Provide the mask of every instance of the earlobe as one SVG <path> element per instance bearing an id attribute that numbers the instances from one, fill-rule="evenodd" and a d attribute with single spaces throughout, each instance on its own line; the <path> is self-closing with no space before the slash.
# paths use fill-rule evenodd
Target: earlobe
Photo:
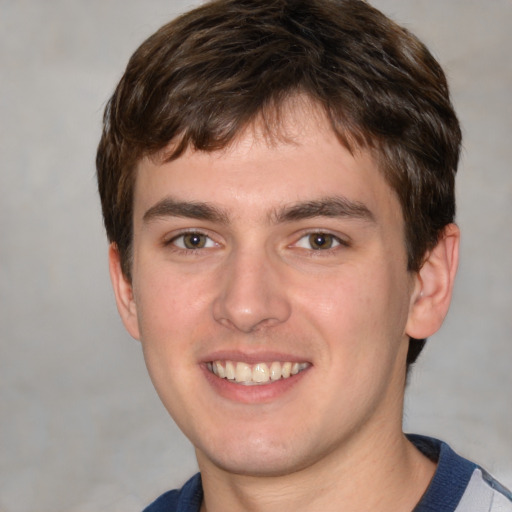
<path id="1" fill-rule="evenodd" d="M 436 246 L 428 253 L 424 263 L 415 278 L 415 286 L 411 298 L 409 315 L 405 333 L 410 337 L 417 339 L 424 339 L 435 333 L 441 326 L 448 311 L 451 299 L 455 277 L 458 265 L 458 259 L 460 236 L 459 228 L 454 224 L 449 224 L 445 228 Z"/>
<path id="2" fill-rule="evenodd" d="M 122 271 L 120 255 L 116 244 L 112 243 L 109 248 L 109 270 L 117 306 L 118 311 L 125 327 L 131 336 L 136 339 L 140 339 L 136 306 L 131 282 L 127 278 Z"/>

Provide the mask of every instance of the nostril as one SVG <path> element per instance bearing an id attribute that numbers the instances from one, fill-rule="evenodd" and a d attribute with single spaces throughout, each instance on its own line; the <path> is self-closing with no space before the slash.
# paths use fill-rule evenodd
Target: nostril
<path id="1" fill-rule="evenodd" d="M 219 277 L 219 290 L 213 304 L 213 315 L 216 321 L 225 327 L 247 333 L 262 329 L 271 327 L 287 320 L 290 314 L 290 306 L 287 296 L 288 287 L 282 282 L 283 272 L 274 266 L 278 264 L 270 258 L 265 248 L 265 244 L 261 242 L 238 248 L 232 252 Z"/>

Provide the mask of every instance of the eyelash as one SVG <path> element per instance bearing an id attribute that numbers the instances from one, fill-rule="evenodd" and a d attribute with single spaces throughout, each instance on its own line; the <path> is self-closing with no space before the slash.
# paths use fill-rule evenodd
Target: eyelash
<path id="1" fill-rule="evenodd" d="M 326 231 L 318 231 L 306 232 L 301 235 L 298 240 L 289 246 L 310 251 L 316 256 L 321 256 L 321 253 L 331 253 L 337 250 L 341 247 L 349 247 L 350 243 L 340 237 Z M 164 241 L 163 245 L 170 248 L 176 252 L 189 255 L 198 254 L 203 249 L 211 249 L 218 245 L 208 234 L 198 230 L 191 230 L 182 232 L 173 236 L 169 239 Z M 311 243 L 311 238 L 316 236 L 330 239 L 333 246 L 325 248 L 313 248 L 309 242 L 309 247 L 299 245 L 300 241 L 308 239 Z M 186 247 L 184 240 L 186 236 L 191 236 L 204 237 L 206 240 L 204 245 L 200 247 Z M 182 238 L 181 246 L 176 243 Z"/>
<path id="2" fill-rule="evenodd" d="M 212 245 L 217 245 L 215 241 L 207 234 L 201 231 L 197 230 L 192 230 L 190 231 L 185 231 L 175 235 L 169 239 L 164 241 L 164 246 L 171 247 L 174 251 L 183 253 L 188 254 L 193 254 L 198 252 L 202 249 L 207 249 L 212 248 Z M 191 236 L 204 237 L 208 245 L 200 247 L 186 247 L 184 240 L 186 236 Z M 182 239 L 182 246 L 177 245 L 177 241 Z"/>
<path id="3" fill-rule="evenodd" d="M 317 255 L 321 255 L 318 253 L 329 253 L 336 250 L 341 247 L 348 247 L 351 245 L 347 241 L 333 234 L 326 231 L 314 231 L 305 233 L 292 245 L 306 250 L 313 251 Z M 334 245 L 326 248 L 320 248 L 322 247 L 315 248 L 311 246 L 311 238 L 316 236 L 325 238 L 329 238 Z M 310 247 L 301 247 L 299 244 L 300 240 L 310 239 L 308 241 Z"/>

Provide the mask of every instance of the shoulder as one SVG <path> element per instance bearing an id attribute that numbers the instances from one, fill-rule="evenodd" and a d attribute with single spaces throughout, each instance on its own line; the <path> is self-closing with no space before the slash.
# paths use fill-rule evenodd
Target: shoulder
<path id="1" fill-rule="evenodd" d="M 482 468 L 477 467 L 473 473 L 463 496 L 455 512 L 478 512 L 482 511 L 497 512 L 512 512 L 512 493 L 497 481 Z"/>
<path id="2" fill-rule="evenodd" d="M 201 478 L 199 473 L 189 479 L 181 489 L 173 490 L 167 492 L 163 494 L 147 507 L 142 512 L 199 512 L 203 496 Z"/>
<path id="3" fill-rule="evenodd" d="M 414 512 L 477 512 L 512 512 L 512 494 L 481 467 L 455 453 L 446 443 L 429 437 L 410 435 L 409 440 L 422 452 L 437 463 L 437 470 L 422 499 L 415 509 Z"/>

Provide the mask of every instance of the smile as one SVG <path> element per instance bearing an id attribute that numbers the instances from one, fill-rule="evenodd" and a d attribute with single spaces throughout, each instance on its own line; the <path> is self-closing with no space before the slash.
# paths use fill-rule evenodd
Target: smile
<path id="1" fill-rule="evenodd" d="M 303 362 L 281 362 L 275 361 L 269 364 L 263 362 L 252 365 L 244 362 L 226 361 L 217 360 L 207 363 L 208 370 L 220 378 L 240 384 L 247 385 L 253 385 L 264 384 L 289 378 L 308 368 L 311 363 Z"/>

